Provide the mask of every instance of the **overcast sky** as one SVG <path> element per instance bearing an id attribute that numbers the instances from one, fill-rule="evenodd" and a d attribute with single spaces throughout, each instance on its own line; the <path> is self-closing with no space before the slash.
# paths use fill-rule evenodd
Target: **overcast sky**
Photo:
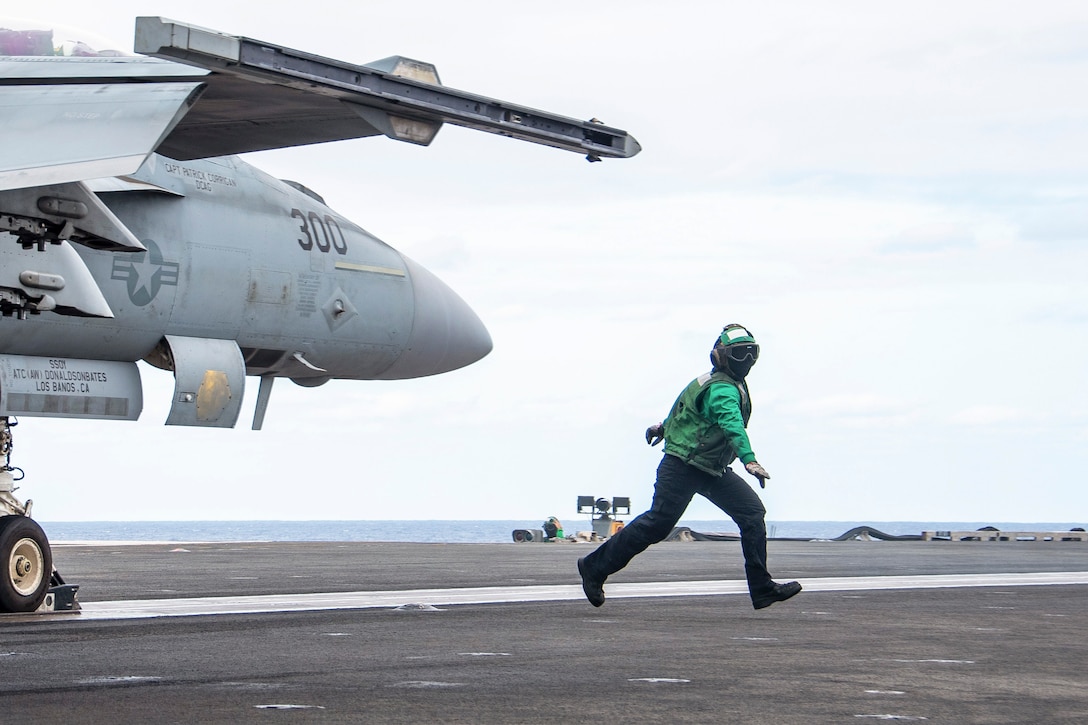
<path id="1" fill-rule="evenodd" d="M 434 271 L 472 305 L 490 329 L 496 350 L 475 366 L 436 378 L 398 382 L 334 382 L 314 390 L 279 381 L 262 432 L 163 427 L 173 383 L 170 374 L 144 367 L 145 411 L 139 423 L 108 423 L 24 418 L 16 431 L 14 463 L 27 471 L 22 490 L 41 520 L 274 519 L 576 519 L 575 496 L 629 496 L 638 511 L 648 506 L 660 450 L 643 442 L 644 427 L 663 418 L 686 382 L 708 368 L 709 345 L 725 323 L 740 322 L 755 332 L 763 354 L 749 378 L 755 408 L 749 430 L 756 456 L 773 476 L 763 496 L 770 520 L 1083 522 L 1088 516 L 1088 391 L 1084 363 L 1088 352 L 1088 5 L 1077 2 L 563 2 L 531 5 L 487 2 L 265 2 L 257 6 L 200 0 L 177 2 L 25 3 L 26 10 L 96 31 L 131 49 L 134 16 L 153 14 L 361 64 L 396 54 L 433 62 L 450 87 L 627 129 L 645 148 L 637 158 L 589 164 L 577 155 L 447 126 L 428 149 L 378 138 L 250 155 L 246 160 L 280 177 L 299 180 L 322 194 L 333 208 Z M 702 500 L 689 508 L 689 519 L 722 518 Z M 250 377 L 243 417 L 251 416 L 258 381 Z"/>

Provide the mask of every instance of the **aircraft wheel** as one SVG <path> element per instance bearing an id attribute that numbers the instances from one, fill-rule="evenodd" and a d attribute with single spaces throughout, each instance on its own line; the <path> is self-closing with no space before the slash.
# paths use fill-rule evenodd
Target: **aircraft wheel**
<path id="1" fill-rule="evenodd" d="M 0 611 L 13 612 L 32 612 L 40 606 L 48 591 L 52 572 L 52 554 L 46 535 L 36 522 L 26 516 L 11 515 L 0 517 L 0 566 L 4 566 L 0 574 Z"/>

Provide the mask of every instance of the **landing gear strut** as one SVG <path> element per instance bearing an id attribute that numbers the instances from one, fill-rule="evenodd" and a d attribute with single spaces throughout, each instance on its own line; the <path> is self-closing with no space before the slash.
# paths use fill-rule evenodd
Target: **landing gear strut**
<path id="1" fill-rule="evenodd" d="M 51 547 L 43 530 L 30 516 L 32 500 L 23 504 L 14 496 L 15 482 L 22 478 L 22 471 L 9 465 L 12 446 L 11 428 L 18 423 L 0 415 L 0 612 L 30 612 L 40 609 L 47 611 L 75 610 L 79 608 L 76 598 L 78 586 L 65 584 L 53 567 Z"/>

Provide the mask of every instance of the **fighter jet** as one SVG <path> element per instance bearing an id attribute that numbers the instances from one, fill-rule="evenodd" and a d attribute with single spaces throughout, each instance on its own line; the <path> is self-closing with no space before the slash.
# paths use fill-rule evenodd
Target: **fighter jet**
<path id="1" fill-rule="evenodd" d="M 21 471 L 11 464 L 11 430 L 17 415 L 134 421 L 143 407 L 139 360 L 174 373 L 175 385 L 167 425 L 234 427 L 239 415 L 247 375 L 260 378 L 253 428 L 261 428 L 275 379 L 287 378 L 302 386 L 318 386 L 331 379 L 388 380 L 435 375 L 469 365 L 487 355 L 492 345 L 487 329 L 467 304 L 433 274 L 326 205 L 321 196 L 300 183 L 275 179 L 238 158 L 239 153 L 379 135 L 426 147 L 445 122 L 583 154 L 590 160 L 633 157 L 641 148 L 628 133 L 593 120 L 581 121 L 442 86 L 435 65 L 401 57 L 356 65 L 155 17 L 136 19 L 135 54 L 101 53 L 84 43 L 71 44 L 61 56 L 50 31 L 0 30 L 0 395 L 0 611 L 25 612 L 48 606 L 47 595 L 69 588 L 54 569 L 47 536 L 30 517 L 32 503 L 12 494 Z"/>

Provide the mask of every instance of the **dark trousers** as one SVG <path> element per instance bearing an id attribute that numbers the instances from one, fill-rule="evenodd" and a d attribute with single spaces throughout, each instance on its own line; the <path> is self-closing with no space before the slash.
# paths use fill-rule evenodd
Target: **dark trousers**
<path id="1" fill-rule="evenodd" d="M 640 552 L 669 536 L 695 494 L 704 496 L 732 518 L 739 528 L 749 590 L 754 596 L 770 589 L 774 584 L 766 566 L 767 553 L 765 517 L 766 511 L 758 495 L 742 478 L 727 468 L 721 478 L 711 475 L 685 463 L 675 456 L 665 455 L 658 468 L 653 501 L 650 509 L 637 517 L 584 559 L 588 569 L 602 579 L 622 569 Z"/>

